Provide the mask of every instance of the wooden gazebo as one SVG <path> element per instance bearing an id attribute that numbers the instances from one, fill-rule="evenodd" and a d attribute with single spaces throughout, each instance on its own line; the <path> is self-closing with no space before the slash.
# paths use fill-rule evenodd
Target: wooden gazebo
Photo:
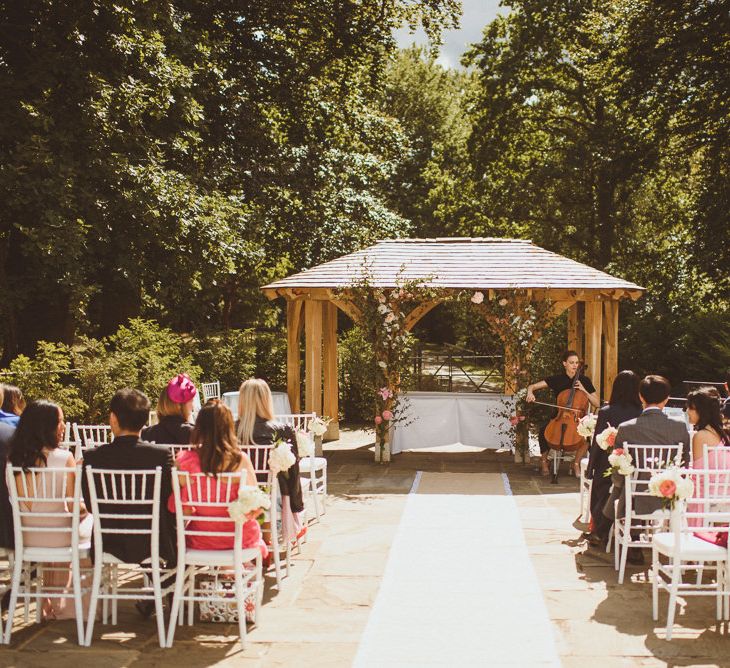
<path id="1" fill-rule="evenodd" d="M 373 287 L 395 287 L 397 280 L 429 279 L 428 284 L 445 291 L 478 290 L 493 298 L 501 290 L 526 290 L 530 300 L 550 298 L 556 316 L 568 309 L 568 347 L 577 350 L 586 361 L 594 383 L 607 396 L 618 369 L 618 303 L 623 298 L 637 299 L 645 291 L 642 287 L 544 249 L 527 240 L 486 238 L 389 239 L 262 287 L 268 298 L 284 297 L 287 303 L 287 390 L 293 412 L 300 412 L 300 336 L 305 331 L 305 410 L 333 417 L 327 437 L 338 438 L 337 307 L 357 322 L 358 314 L 349 302 L 338 299 L 337 290 L 348 288 L 366 265 Z M 406 320 L 409 329 L 440 302 L 430 301 L 415 308 Z"/>

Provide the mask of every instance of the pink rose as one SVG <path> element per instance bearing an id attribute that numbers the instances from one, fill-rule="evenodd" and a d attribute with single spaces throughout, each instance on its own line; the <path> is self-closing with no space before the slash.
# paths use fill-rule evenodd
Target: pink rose
<path id="1" fill-rule="evenodd" d="M 380 425 L 382 423 L 383 419 L 378 415 L 379 416 L 375 416 L 374 421 L 376 425 Z"/>
<path id="2" fill-rule="evenodd" d="M 383 420 L 388 421 L 392 420 L 393 418 L 393 414 L 390 410 L 386 410 L 382 412 L 382 416 Z"/>
<path id="3" fill-rule="evenodd" d="M 659 490 L 662 496 L 666 498 L 672 498 L 676 491 L 676 483 L 673 481 L 668 479 L 663 481 L 659 486 Z"/>
<path id="4" fill-rule="evenodd" d="M 515 426 L 518 424 L 519 420 L 518 416 L 510 416 L 509 420 L 510 424 L 514 427 Z"/>
<path id="5" fill-rule="evenodd" d="M 613 447 L 615 443 L 616 433 L 613 432 L 607 435 L 605 440 L 608 445 L 608 447 Z M 622 448 L 620 452 L 623 452 Z M 614 453 L 618 451 L 614 450 Z"/>
<path id="6" fill-rule="evenodd" d="M 613 450 L 612 454 L 619 456 L 623 455 L 624 453 L 624 449 L 622 448 L 617 448 Z"/>
<path id="7" fill-rule="evenodd" d="M 378 390 L 378 393 L 384 401 L 391 397 L 393 395 L 388 387 L 383 387 Z"/>

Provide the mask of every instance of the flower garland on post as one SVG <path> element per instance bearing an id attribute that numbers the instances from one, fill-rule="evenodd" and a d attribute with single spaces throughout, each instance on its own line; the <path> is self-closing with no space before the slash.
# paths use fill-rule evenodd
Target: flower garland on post
<path id="1" fill-rule="evenodd" d="M 532 375 L 532 365 L 535 346 L 542 334 L 555 319 L 553 303 L 549 298 L 533 300 L 529 291 L 521 289 L 500 290 L 497 296 L 485 300 L 485 294 L 479 291 L 473 293 L 470 299 L 502 342 L 505 350 L 505 393 L 514 395 L 509 407 L 510 413 L 514 405 L 514 412 L 509 417 L 516 450 L 521 456 L 523 463 L 527 461 L 529 452 L 529 435 L 530 423 L 526 411 L 526 390 Z"/>
<path id="2" fill-rule="evenodd" d="M 375 402 L 374 422 L 376 439 L 375 456 L 376 461 L 385 462 L 390 461 L 390 440 L 393 427 L 405 421 L 403 399 L 400 394 L 401 386 L 410 369 L 413 338 L 409 330 L 408 315 L 425 303 L 443 298 L 436 290 L 425 286 L 429 278 L 408 281 L 401 278 L 403 267 L 394 287 L 382 287 L 374 285 L 370 268 L 364 264 L 360 276 L 347 288 L 338 292 L 338 298 L 349 301 L 360 313 L 358 323 L 374 352 L 371 387 Z"/>

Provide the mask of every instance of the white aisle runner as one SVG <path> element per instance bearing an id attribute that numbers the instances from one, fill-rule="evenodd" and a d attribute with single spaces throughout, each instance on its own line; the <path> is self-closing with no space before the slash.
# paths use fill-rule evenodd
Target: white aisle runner
<path id="1" fill-rule="evenodd" d="M 516 504 L 500 474 L 468 474 L 424 473 L 418 486 L 409 496 L 391 548 L 382 583 L 360 643 L 354 665 L 360 667 L 405 666 L 560 666 L 553 635 L 540 587 L 527 551 Z"/>

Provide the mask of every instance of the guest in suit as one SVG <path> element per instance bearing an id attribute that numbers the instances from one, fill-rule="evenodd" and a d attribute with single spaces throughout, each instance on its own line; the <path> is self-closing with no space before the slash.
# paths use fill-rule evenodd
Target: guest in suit
<path id="1" fill-rule="evenodd" d="M 156 409 L 159 423 L 148 427 L 142 430 L 142 440 L 161 444 L 189 444 L 194 425 L 192 419 L 193 404 L 198 390 L 187 374 L 181 374 L 171 379 L 160 395 Z"/>
<path id="2" fill-rule="evenodd" d="M 588 478 L 592 480 L 590 505 L 592 522 L 592 530 L 588 537 L 589 544 L 600 545 L 606 541 L 611 524 L 602 511 L 610 495 L 611 483 L 610 477 L 604 477 L 604 472 L 609 468 L 608 453 L 597 444 L 596 436 L 609 426 L 616 427 L 627 421 L 638 417 L 643 410 L 639 394 L 639 376 L 632 371 L 626 370 L 619 373 L 614 380 L 609 402 L 598 411 L 596 427 L 591 447 L 587 472 Z"/>
<path id="3" fill-rule="evenodd" d="M 171 567 L 176 561 L 176 537 L 174 516 L 167 511 L 167 502 L 172 490 L 171 480 L 172 454 L 170 449 L 150 444 L 140 440 L 140 433 L 148 419 L 150 407 L 149 399 L 140 391 L 127 388 L 116 392 L 110 403 L 110 424 L 114 438 L 112 442 L 84 452 L 84 466 L 91 466 L 95 469 L 117 469 L 128 470 L 153 469 L 160 465 L 162 471 L 160 519 L 160 555 Z M 127 563 L 140 563 L 151 557 L 150 536 L 129 534 L 112 534 L 104 537 L 104 551 Z M 100 506 L 101 513 L 138 514 L 148 512 L 146 507 L 137 505 L 104 507 L 103 502 Z M 118 519 L 113 526 L 121 528 L 139 528 L 139 522 L 127 522 Z M 89 490 L 85 472 L 82 484 L 84 498 L 89 505 Z"/>
<path id="4" fill-rule="evenodd" d="M 615 441 L 617 447 L 621 447 L 625 444 L 644 445 L 682 445 L 682 466 L 688 466 L 690 461 L 690 438 L 685 422 L 668 417 L 663 411 L 670 396 L 670 384 L 666 378 L 656 375 L 649 375 L 642 380 L 639 387 L 639 392 L 643 408 L 642 413 L 636 418 L 623 423 L 618 428 Z M 614 483 L 609 501 L 604 508 L 604 513 L 613 520 L 613 500 L 618 499 L 618 516 L 622 518 L 624 511 L 624 476 L 614 476 Z M 638 496 L 635 500 L 634 509 L 637 514 L 649 514 L 661 507 L 661 499 L 648 496 Z M 636 563 L 644 560 L 640 550 L 630 550 L 628 560 Z M 633 463 L 638 468 L 645 468 L 645 462 L 640 459 Z M 641 473 L 641 478 L 649 479 L 649 473 Z"/>

